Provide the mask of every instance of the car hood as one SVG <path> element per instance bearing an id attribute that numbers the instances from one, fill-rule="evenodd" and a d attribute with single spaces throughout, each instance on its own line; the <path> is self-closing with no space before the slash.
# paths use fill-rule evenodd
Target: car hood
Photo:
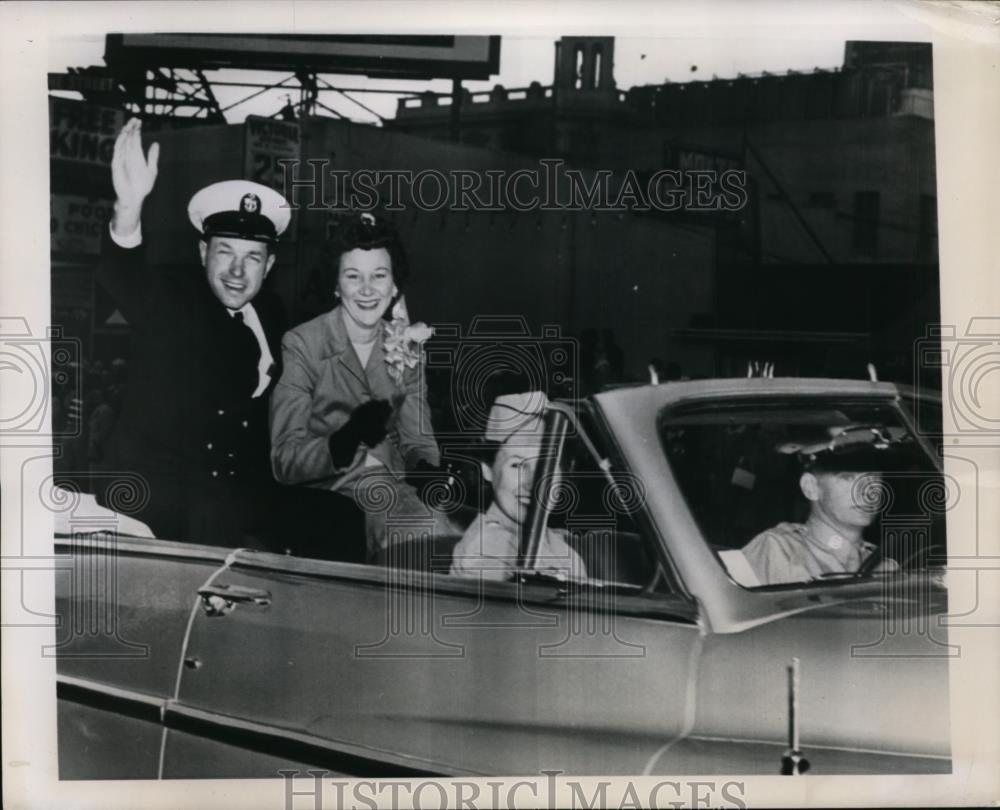
<path id="1" fill-rule="evenodd" d="M 775 598 L 775 606 L 784 611 L 775 618 L 739 633 L 707 636 L 698 665 L 697 704 L 691 738 L 756 740 L 788 746 L 789 665 L 799 659 L 799 718 L 802 750 L 827 751 L 821 759 L 836 772 L 854 772 L 859 754 L 866 761 L 878 756 L 928 758 L 944 762 L 950 757 L 948 662 L 958 651 L 948 644 L 942 617 L 947 609 L 947 593 L 927 577 L 888 577 L 874 592 L 858 593 L 856 588 L 824 588 L 822 593 L 797 592 Z M 833 752 L 851 752 L 847 760 Z M 923 769 L 917 766 L 899 772 L 916 772 Z M 833 765 L 839 759 L 847 770 Z"/>

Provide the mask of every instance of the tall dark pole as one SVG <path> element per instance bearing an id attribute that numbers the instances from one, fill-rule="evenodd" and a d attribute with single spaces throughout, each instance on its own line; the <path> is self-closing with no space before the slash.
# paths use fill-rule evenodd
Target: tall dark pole
<path id="1" fill-rule="evenodd" d="M 549 111 L 548 131 L 549 143 L 549 157 L 556 157 L 558 141 L 557 129 L 558 107 L 558 92 L 561 74 L 560 65 L 562 54 L 562 44 L 558 39 L 555 43 L 555 60 L 551 96 L 551 103 Z"/>
<path id="2" fill-rule="evenodd" d="M 306 237 L 306 228 L 302 218 L 304 209 L 300 208 L 293 210 L 293 216 L 297 218 L 295 234 L 296 238 L 292 292 L 292 306 L 294 313 L 293 317 L 297 317 L 301 314 L 297 311 L 302 307 L 303 291 L 304 284 L 302 276 L 306 257 L 305 241 Z M 297 124 L 299 128 L 299 164 L 295 169 L 300 172 L 311 156 L 310 149 L 311 142 L 309 128 L 313 107 L 312 103 L 303 103 L 300 108 Z M 287 201 L 294 207 L 295 203 L 294 198 Z"/>
<path id="3" fill-rule="evenodd" d="M 820 238 L 803 215 L 796 204 L 764 160 L 760 153 L 746 135 L 744 130 L 743 142 L 745 149 L 755 158 L 758 164 L 779 194 L 799 224 L 828 264 L 835 264 L 834 260 Z"/>
<path id="4" fill-rule="evenodd" d="M 450 139 L 456 143 L 460 141 L 461 115 L 462 93 L 462 86 L 461 79 L 453 79 L 452 96 L 452 101 L 450 113 Z"/>

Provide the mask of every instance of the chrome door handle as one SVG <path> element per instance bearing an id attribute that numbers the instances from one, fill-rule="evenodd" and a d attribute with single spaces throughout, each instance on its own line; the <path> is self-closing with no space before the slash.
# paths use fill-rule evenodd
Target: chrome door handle
<path id="1" fill-rule="evenodd" d="M 268 590 L 249 588 L 241 586 L 219 584 L 206 586 L 198 589 L 197 593 L 201 597 L 203 609 L 208 616 L 223 616 L 232 611 L 236 604 L 250 604 L 260 607 L 268 607 L 271 603 L 271 594 Z"/>

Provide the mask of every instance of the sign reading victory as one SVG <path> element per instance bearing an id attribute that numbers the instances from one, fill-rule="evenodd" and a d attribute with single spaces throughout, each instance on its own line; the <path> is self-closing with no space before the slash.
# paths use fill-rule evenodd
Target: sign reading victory
<path id="1" fill-rule="evenodd" d="M 270 187 L 282 194 L 284 193 L 284 170 L 279 160 L 300 160 L 301 148 L 300 128 L 297 123 L 256 116 L 247 116 L 244 125 L 244 178 Z M 293 217 L 290 229 L 285 239 L 294 239 L 294 233 L 296 218 Z"/>

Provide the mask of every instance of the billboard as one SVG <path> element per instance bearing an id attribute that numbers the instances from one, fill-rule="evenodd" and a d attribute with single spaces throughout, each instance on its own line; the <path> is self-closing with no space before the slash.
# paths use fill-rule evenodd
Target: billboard
<path id="1" fill-rule="evenodd" d="M 309 35 L 187 34 L 171 34 L 111 34 L 106 37 L 105 60 L 110 68 L 183 67 L 194 69 L 236 68 L 298 71 L 303 69 L 323 73 L 357 74 L 383 78 L 424 79 L 441 78 L 486 80 L 499 71 L 500 36 Z"/>
<path id="2" fill-rule="evenodd" d="M 301 153 L 301 135 L 298 123 L 257 116 L 248 116 L 244 123 L 244 178 L 270 187 L 284 195 L 284 169 L 279 161 L 286 160 L 298 161 Z M 284 237 L 285 241 L 294 241 L 296 237 L 298 217 L 293 215 L 287 232 Z"/>
<path id="3" fill-rule="evenodd" d="M 50 205 L 50 229 L 51 251 L 61 254 L 71 254 L 81 256 L 96 256 L 100 254 L 101 238 L 112 215 L 113 201 L 72 194 L 52 194 Z"/>
<path id="4" fill-rule="evenodd" d="M 109 168 L 115 140 L 125 121 L 126 113 L 122 110 L 97 106 L 77 101 L 49 96 L 50 159 L 77 164 Z"/>

